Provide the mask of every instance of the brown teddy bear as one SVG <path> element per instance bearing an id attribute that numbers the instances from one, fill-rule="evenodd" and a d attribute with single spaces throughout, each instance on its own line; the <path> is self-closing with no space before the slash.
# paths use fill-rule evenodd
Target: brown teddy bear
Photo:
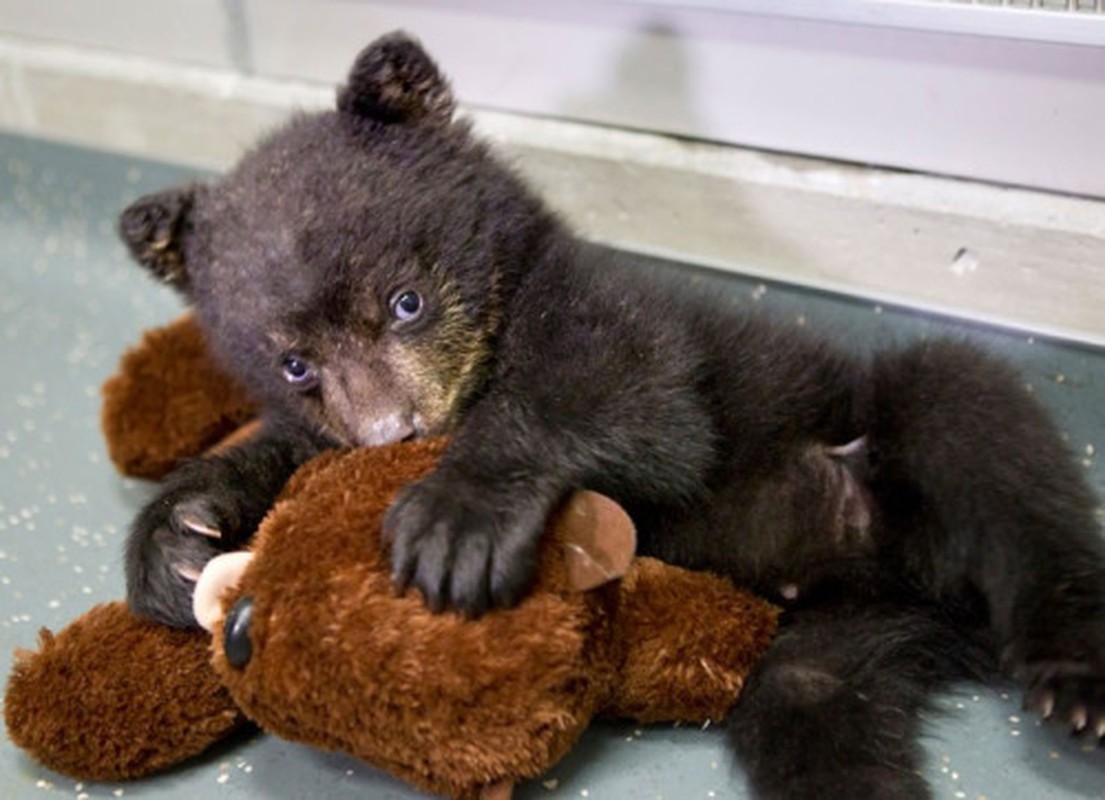
<path id="1" fill-rule="evenodd" d="M 4 703 L 10 738 L 47 766 L 80 779 L 114 780 L 138 777 L 183 761 L 251 720 L 277 735 L 359 757 L 429 792 L 457 797 L 508 797 L 515 782 L 541 775 L 561 758 L 596 715 L 695 722 L 723 717 L 776 629 L 777 609 L 719 578 L 632 557 L 633 525 L 616 503 L 593 493 L 579 492 L 551 520 L 542 551 L 539 581 L 520 606 L 472 620 L 429 612 L 416 592 L 394 595 L 380 522 L 396 490 L 431 469 L 443 443 L 424 442 L 325 454 L 297 472 L 255 537 L 250 554 L 228 554 L 210 562 L 196 589 L 196 612 L 215 632 L 171 630 L 133 617 L 122 602 L 97 606 L 56 635 L 43 631 L 38 651 L 18 652 Z M 152 478 L 240 430 L 253 411 L 245 397 L 210 365 L 194 324 L 187 318 L 148 336 L 105 387 L 104 427 L 113 461 L 126 473 Z M 674 623 L 689 617 L 699 621 L 694 627 Z"/>

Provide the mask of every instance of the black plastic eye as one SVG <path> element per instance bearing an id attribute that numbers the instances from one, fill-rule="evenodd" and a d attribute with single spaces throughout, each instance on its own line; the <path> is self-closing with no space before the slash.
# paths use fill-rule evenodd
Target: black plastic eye
<path id="1" fill-rule="evenodd" d="M 403 322 L 409 322 L 420 316 L 424 305 L 422 297 L 418 292 L 411 290 L 404 290 L 394 296 L 390 304 L 392 313 L 396 320 Z"/>
<path id="2" fill-rule="evenodd" d="M 296 388 L 305 391 L 315 388 L 318 379 L 317 372 L 311 364 L 302 358 L 293 355 L 285 358 L 282 366 L 285 379 Z"/>
<path id="3" fill-rule="evenodd" d="M 250 638 L 250 631 L 253 608 L 253 599 L 247 596 L 240 599 L 229 612 L 224 623 L 224 651 L 228 664 L 237 669 L 242 669 L 248 664 L 252 657 L 252 644 Z"/>

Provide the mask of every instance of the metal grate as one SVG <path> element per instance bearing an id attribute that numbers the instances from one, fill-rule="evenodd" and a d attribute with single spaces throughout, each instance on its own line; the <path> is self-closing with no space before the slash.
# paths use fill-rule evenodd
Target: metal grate
<path id="1" fill-rule="evenodd" d="M 788 0 L 784 3 L 777 0 L 622 0 L 623 3 L 666 8 L 677 7 L 749 14 L 950 34 L 970 35 L 1105 48 L 1105 0 Z"/>
<path id="2" fill-rule="evenodd" d="M 943 2 L 994 7 L 1004 7 L 1024 9 L 1032 9 L 1055 12 L 1092 13 L 1105 13 L 1105 0 L 929 0 L 933 2 Z"/>

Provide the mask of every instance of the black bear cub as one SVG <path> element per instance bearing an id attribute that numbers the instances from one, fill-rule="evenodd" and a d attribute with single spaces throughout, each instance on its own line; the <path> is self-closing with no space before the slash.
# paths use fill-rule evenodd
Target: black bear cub
<path id="1" fill-rule="evenodd" d="M 724 573 L 786 604 L 785 626 L 730 718 L 732 740 L 758 794 L 764 798 L 929 796 L 918 766 L 918 715 L 932 691 L 949 681 L 1003 670 L 1023 683 L 1026 705 L 1070 731 L 1098 740 L 1105 736 L 1105 547 L 1094 518 L 1097 501 L 1048 418 L 1009 368 L 962 342 L 935 341 L 863 358 L 644 272 L 626 259 L 577 240 L 455 117 L 450 87 L 417 42 L 397 33 L 374 42 L 358 57 L 332 111 L 300 116 L 264 140 L 222 179 L 141 198 L 122 214 L 119 230 L 138 262 L 183 293 L 204 327 L 213 352 L 265 407 L 263 433 L 235 450 L 189 463 L 175 472 L 133 525 L 127 552 L 128 594 L 135 611 L 174 625 L 191 625 L 190 597 L 197 570 L 218 551 L 242 547 L 294 468 L 326 447 L 378 444 L 447 433 L 452 440 L 438 470 L 397 497 L 387 521 L 397 588 L 418 587 L 432 608 L 476 615 L 520 601 L 533 574 L 535 542 L 547 514 L 571 489 L 589 487 L 616 497 L 634 515 L 643 551 L 675 563 Z"/>

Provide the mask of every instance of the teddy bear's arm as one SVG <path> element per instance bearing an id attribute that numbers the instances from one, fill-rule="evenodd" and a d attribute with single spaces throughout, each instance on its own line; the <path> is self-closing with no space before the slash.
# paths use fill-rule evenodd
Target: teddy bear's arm
<path id="1" fill-rule="evenodd" d="M 215 364 L 208 351 L 199 327 L 192 314 L 186 314 L 169 325 L 148 331 L 137 346 L 128 350 L 121 360 L 118 371 L 104 383 L 101 423 L 110 458 L 121 473 L 138 478 L 161 479 L 183 460 L 202 454 L 256 415 L 256 405 L 248 399 L 240 387 Z"/>

